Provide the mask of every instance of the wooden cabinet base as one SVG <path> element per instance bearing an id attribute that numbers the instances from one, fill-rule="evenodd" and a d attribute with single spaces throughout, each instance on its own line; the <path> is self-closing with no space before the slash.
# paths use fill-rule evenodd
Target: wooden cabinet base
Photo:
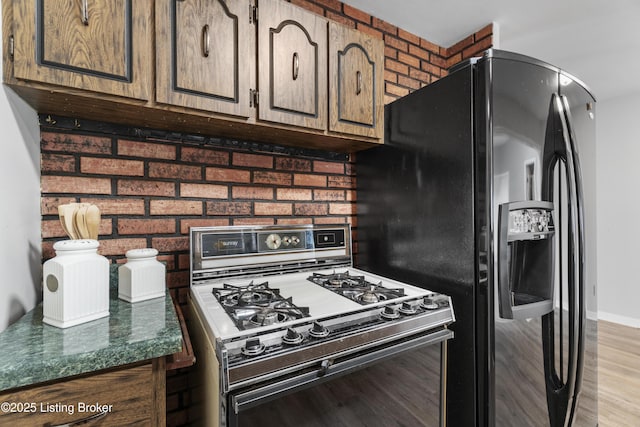
<path id="1" fill-rule="evenodd" d="M 213 115 L 207 112 L 177 107 L 169 107 L 151 106 L 147 103 L 130 100 L 124 101 L 120 98 L 77 91 L 72 92 L 65 88 L 57 90 L 33 84 L 12 83 L 8 85 L 23 99 L 39 113 L 74 118 L 121 124 L 136 127 L 200 134 L 215 137 L 241 139 L 287 146 L 295 146 L 304 148 L 346 153 L 363 150 L 379 144 L 383 141 L 374 140 L 368 141 L 355 137 L 328 135 L 322 131 L 313 131 L 270 124 L 259 123 L 249 120 L 242 120 L 231 117 Z"/>
<path id="2" fill-rule="evenodd" d="M 140 425 L 165 426 L 166 399 L 165 358 L 159 358 L 143 364 L 131 366 L 44 384 L 1 393 L 0 400 L 9 409 L 0 411 L 0 425 L 26 426 L 43 425 L 63 425 L 92 420 L 102 426 Z"/>

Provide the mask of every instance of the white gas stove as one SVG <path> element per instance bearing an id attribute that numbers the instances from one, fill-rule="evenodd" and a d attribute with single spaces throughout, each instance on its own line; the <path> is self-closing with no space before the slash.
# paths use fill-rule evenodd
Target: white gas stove
<path id="1" fill-rule="evenodd" d="M 351 267 L 350 229 L 348 225 L 330 226 L 191 228 L 191 297 L 214 349 L 219 365 L 220 423 L 234 425 L 239 411 L 268 399 L 316 381 L 352 371 L 371 363 L 426 344 L 445 342 L 454 335 L 446 326 L 455 320 L 449 297 Z"/>

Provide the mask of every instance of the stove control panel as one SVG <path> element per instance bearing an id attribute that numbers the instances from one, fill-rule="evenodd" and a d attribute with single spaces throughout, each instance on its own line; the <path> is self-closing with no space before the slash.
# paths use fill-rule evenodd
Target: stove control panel
<path id="1" fill-rule="evenodd" d="M 303 231 L 287 231 L 281 232 L 275 231 L 273 232 L 266 232 L 258 233 L 257 237 L 258 249 L 258 253 L 266 252 L 295 250 L 306 249 L 312 249 L 313 247 L 310 233 Z"/>
<path id="2" fill-rule="evenodd" d="M 269 263 L 289 263 L 294 264 L 310 260 L 321 260 L 326 259 L 334 262 L 338 260 L 346 264 L 351 262 L 351 253 L 350 228 L 348 224 L 340 225 L 265 226 L 255 227 L 195 227 L 190 229 L 190 240 L 192 268 L 192 275 L 197 274 L 230 270 L 254 265 L 259 267 Z"/>

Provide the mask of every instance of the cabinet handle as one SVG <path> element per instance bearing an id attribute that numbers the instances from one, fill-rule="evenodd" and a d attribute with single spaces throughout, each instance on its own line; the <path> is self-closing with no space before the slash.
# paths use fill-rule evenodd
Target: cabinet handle
<path id="1" fill-rule="evenodd" d="M 81 14 L 82 12 L 81 20 L 84 25 L 89 25 L 89 21 L 88 4 L 88 0 L 82 0 L 82 9 Z"/>
<path id="2" fill-rule="evenodd" d="M 63 424 L 55 425 L 50 425 L 50 427 L 73 427 L 85 424 L 89 422 L 101 419 L 110 413 L 106 410 L 92 415 L 72 422 Z"/>
<path id="3" fill-rule="evenodd" d="M 293 67 L 292 74 L 293 80 L 297 80 L 299 72 L 299 57 L 297 52 L 294 52 L 293 57 Z"/>
<path id="4" fill-rule="evenodd" d="M 357 71 L 356 74 L 356 95 L 358 95 L 361 93 L 362 89 L 362 73 L 359 71 Z"/>
<path id="5" fill-rule="evenodd" d="M 209 30 L 209 26 L 208 24 L 203 27 L 202 32 L 202 54 L 205 58 L 209 56 L 210 48 L 210 39 Z"/>

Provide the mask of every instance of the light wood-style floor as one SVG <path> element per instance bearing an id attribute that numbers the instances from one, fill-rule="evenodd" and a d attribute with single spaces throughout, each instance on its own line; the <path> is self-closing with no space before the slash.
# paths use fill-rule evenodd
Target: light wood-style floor
<path id="1" fill-rule="evenodd" d="M 635 427 L 640 426 L 640 329 L 628 327 L 603 321 L 598 321 L 598 358 L 599 380 L 599 419 L 600 427 Z"/>

